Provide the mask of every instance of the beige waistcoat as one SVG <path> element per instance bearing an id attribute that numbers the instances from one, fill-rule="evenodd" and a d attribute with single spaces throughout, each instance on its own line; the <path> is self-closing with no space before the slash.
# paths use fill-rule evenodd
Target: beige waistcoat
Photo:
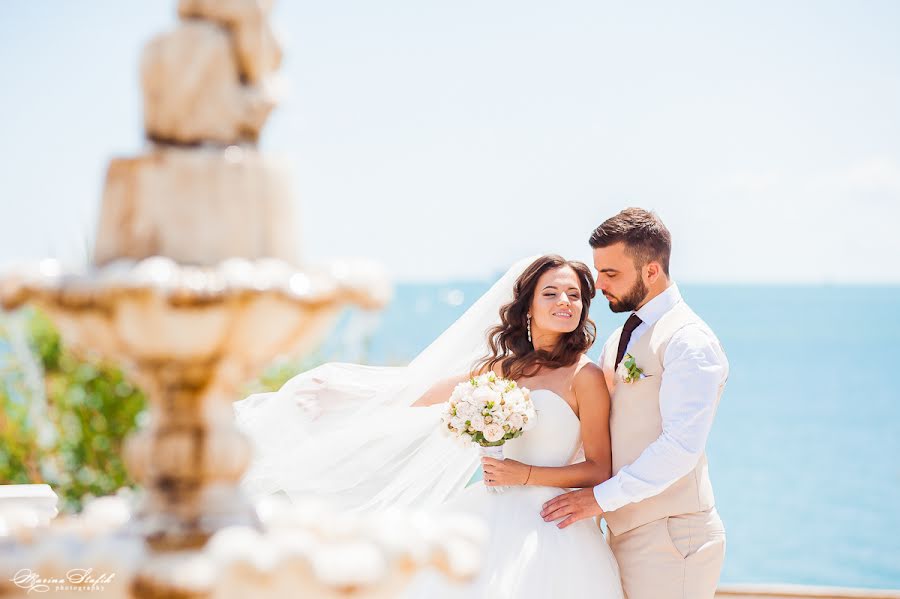
<path id="1" fill-rule="evenodd" d="M 697 324 L 709 329 L 701 319 L 682 301 L 675 305 L 637 339 L 632 344 L 628 351 L 647 377 L 633 383 L 624 383 L 614 371 L 615 354 L 622 328 L 613 333 L 601 364 L 611 396 L 610 428 L 612 447 L 613 474 L 634 462 L 643 451 L 662 434 L 659 397 L 665 351 L 674 334 L 685 326 Z M 650 522 L 665 517 L 707 510 L 714 506 L 714 496 L 708 473 L 708 462 L 704 451 L 695 468 L 657 495 L 604 514 L 607 523 L 614 534 L 619 535 Z M 716 401 L 717 406 L 725 383 L 719 386 Z"/>

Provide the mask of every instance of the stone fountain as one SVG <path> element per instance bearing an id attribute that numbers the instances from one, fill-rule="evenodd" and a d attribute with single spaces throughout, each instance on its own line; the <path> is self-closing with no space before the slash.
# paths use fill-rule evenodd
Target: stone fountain
<path id="1" fill-rule="evenodd" d="M 422 565 L 438 563 L 452 577 L 472 574 L 477 525 L 437 526 L 427 517 L 349 522 L 319 506 L 252 505 L 240 494 L 237 484 L 252 455 L 247 441 L 233 426 L 231 404 L 239 387 L 276 355 L 308 351 L 333 326 L 335 318 L 347 303 L 374 309 L 385 304 L 391 291 L 380 268 L 366 261 L 336 261 L 316 267 L 304 266 L 298 255 L 288 168 L 257 150 L 256 140 L 275 102 L 274 83 L 282 52 L 268 21 L 271 3 L 264 0 L 179 0 L 179 26 L 148 42 L 141 65 L 147 149 L 138 156 L 112 159 L 107 173 L 92 266 L 74 272 L 53 259 L 8 272 L 0 280 L 0 303 L 9 310 L 31 302 L 50 314 L 70 346 L 126 364 L 152 403 L 150 423 L 126 444 L 127 465 L 143 491 L 136 507 L 120 498 L 106 498 L 79 517 L 65 517 L 45 528 L 24 512 L 0 520 L 0 595 L 27 591 L 16 579 L 23 569 L 63 579 L 72 567 L 99 568 L 101 563 L 117 567 L 119 586 L 106 581 L 113 596 L 278 596 L 305 588 L 314 595 L 383 593 Z M 88 583 L 67 581 L 74 591 Z M 80 565 L 91 555 L 97 563 Z"/>

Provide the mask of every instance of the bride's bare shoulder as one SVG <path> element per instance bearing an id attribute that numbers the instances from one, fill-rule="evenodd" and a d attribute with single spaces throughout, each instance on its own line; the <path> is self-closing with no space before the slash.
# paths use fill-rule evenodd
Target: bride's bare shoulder
<path id="1" fill-rule="evenodd" d="M 575 370 L 574 381 L 575 388 L 582 387 L 590 387 L 601 384 L 605 390 L 606 384 L 602 368 L 584 353 L 580 358 Z"/>
<path id="2" fill-rule="evenodd" d="M 585 353 L 580 356 L 575 371 L 576 377 L 584 368 L 600 370 L 602 373 L 602 370 L 596 362 Z"/>

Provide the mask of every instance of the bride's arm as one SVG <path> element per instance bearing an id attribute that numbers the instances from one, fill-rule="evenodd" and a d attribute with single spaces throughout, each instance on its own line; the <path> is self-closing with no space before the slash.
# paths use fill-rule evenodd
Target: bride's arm
<path id="1" fill-rule="evenodd" d="M 452 392 L 456 385 L 469 379 L 468 375 L 459 375 L 441 380 L 428 389 L 425 394 L 412 404 L 413 407 L 423 407 L 445 402 L 449 399 Z"/>
<path id="2" fill-rule="evenodd" d="M 494 479 L 493 485 L 519 485 L 523 484 L 564 488 L 591 487 L 610 478 L 612 473 L 611 445 L 609 427 L 610 400 L 602 370 L 594 362 L 583 365 L 575 377 L 574 386 L 581 424 L 582 440 L 586 461 L 562 467 L 546 467 L 532 466 L 511 460 L 498 461 L 485 458 L 485 476 Z"/>
<path id="3" fill-rule="evenodd" d="M 531 475 L 528 479 L 528 485 L 548 486 L 565 488 L 591 487 L 610 478 L 612 474 L 611 444 L 609 426 L 610 399 L 602 369 L 594 363 L 588 363 L 579 370 L 575 377 L 574 385 L 581 423 L 582 440 L 586 461 L 562 467 L 532 467 Z"/>
<path id="4" fill-rule="evenodd" d="M 482 368 L 471 374 L 453 376 L 439 381 L 429 388 L 424 395 L 411 405 L 414 407 L 419 407 L 428 406 L 448 401 L 449 398 L 457 384 L 467 381 L 473 376 L 477 376 L 486 372 L 487 368 Z M 492 369 L 498 376 L 502 376 L 499 369 L 499 364 Z"/>

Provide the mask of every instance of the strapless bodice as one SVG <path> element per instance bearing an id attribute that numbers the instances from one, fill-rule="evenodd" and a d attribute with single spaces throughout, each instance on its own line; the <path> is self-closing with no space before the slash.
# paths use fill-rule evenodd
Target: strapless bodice
<path id="1" fill-rule="evenodd" d="M 564 466 L 570 464 L 580 448 L 581 442 L 580 421 L 566 401 L 556 393 L 548 389 L 531 390 L 531 399 L 534 404 L 537 415 L 535 426 L 517 438 L 506 442 L 503 447 L 504 457 L 537 466 Z"/>

